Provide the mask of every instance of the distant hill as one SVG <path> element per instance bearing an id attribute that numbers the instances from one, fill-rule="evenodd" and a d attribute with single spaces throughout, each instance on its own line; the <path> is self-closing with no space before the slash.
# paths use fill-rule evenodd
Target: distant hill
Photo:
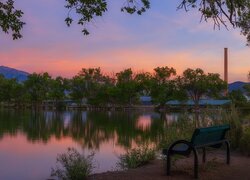
<path id="1" fill-rule="evenodd" d="M 29 75 L 29 73 L 22 71 L 12 68 L 4 66 L 0 66 L 0 74 L 2 74 L 5 78 L 10 79 L 15 78 L 20 82 L 24 81 L 26 80 L 28 75 Z"/>
<path id="2" fill-rule="evenodd" d="M 245 91 L 243 87 L 245 85 L 250 83 L 248 83 L 239 81 L 235 81 L 237 82 L 230 83 L 228 87 L 229 87 L 229 92 L 233 91 L 234 90 L 241 90 L 243 93 Z"/>

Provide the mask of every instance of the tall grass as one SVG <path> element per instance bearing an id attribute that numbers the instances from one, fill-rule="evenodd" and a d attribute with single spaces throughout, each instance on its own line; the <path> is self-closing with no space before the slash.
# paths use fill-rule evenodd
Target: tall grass
<path id="1" fill-rule="evenodd" d="M 204 109 L 198 113 L 191 113 L 193 114 L 184 113 L 180 116 L 176 122 L 172 122 L 171 125 L 167 126 L 164 133 L 164 137 L 160 143 L 159 148 L 165 148 L 169 146 L 173 142 L 180 139 L 190 140 L 195 128 L 200 127 L 206 127 L 216 125 L 229 124 L 231 128 L 227 135 L 231 145 L 232 149 L 239 150 L 246 152 L 246 151 L 250 153 L 250 128 L 243 128 L 244 122 L 240 119 L 240 115 L 238 111 L 233 106 L 229 109 Z"/>
<path id="2" fill-rule="evenodd" d="M 177 121 L 175 121 L 171 122 L 168 126 L 167 124 L 166 127 L 164 131 L 163 137 L 159 145 L 159 149 L 162 148 L 168 147 L 170 144 L 177 140 L 182 139 L 188 140 L 190 139 L 194 129 L 195 129 L 195 121 L 193 121 L 192 117 L 186 112 L 185 112 L 179 116 Z"/>
<path id="3" fill-rule="evenodd" d="M 155 159 L 156 156 L 155 151 L 155 150 L 146 146 L 142 146 L 144 147 L 140 147 L 127 151 L 126 154 L 120 156 L 119 159 L 118 166 L 122 168 L 123 169 L 127 169 L 136 168 L 144 165 Z"/>
<path id="4" fill-rule="evenodd" d="M 243 133 L 239 146 L 240 151 L 244 154 L 248 156 L 250 156 L 250 126 L 246 126 L 244 129 Z"/>
<path id="5" fill-rule="evenodd" d="M 221 124 L 229 124 L 231 128 L 229 132 L 228 133 L 228 137 L 230 141 L 231 147 L 234 149 L 238 149 L 240 144 L 241 139 L 243 134 L 243 126 L 242 122 L 240 118 L 239 112 L 232 106 L 230 110 L 231 111 L 221 111 Z"/>
<path id="6" fill-rule="evenodd" d="M 60 154 L 57 157 L 57 164 L 56 168 L 52 168 L 51 172 L 51 176 L 55 176 L 59 179 L 64 180 L 85 180 L 89 176 L 92 171 L 94 167 L 92 162 L 94 155 L 93 153 L 86 157 L 78 152 L 76 149 L 72 148 L 68 148 L 66 153 Z"/>

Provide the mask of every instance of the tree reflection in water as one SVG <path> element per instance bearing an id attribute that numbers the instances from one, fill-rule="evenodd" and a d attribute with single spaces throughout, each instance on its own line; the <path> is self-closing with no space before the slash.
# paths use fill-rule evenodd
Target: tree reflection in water
<path id="1" fill-rule="evenodd" d="M 38 112 L 26 111 L 5 110 L 0 112 L 0 138 L 2 138 L 6 135 L 16 136 L 18 132 L 25 135 L 29 142 L 34 143 L 41 142 L 46 144 L 53 137 L 59 140 L 61 140 L 66 137 L 70 137 L 76 142 L 84 148 L 88 148 L 90 150 L 98 150 L 102 143 L 112 141 L 117 145 L 124 147 L 125 149 L 129 149 L 134 146 L 149 144 L 157 144 L 160 140 L 163 134 L 165 121 L 160 119 L 160 116 L 156 113 L 143 113 L 134 111 L 130 112 L 97 112 L 75 111 L 65 111 L 61 112 L 51 111 L 40 111 Z"/>

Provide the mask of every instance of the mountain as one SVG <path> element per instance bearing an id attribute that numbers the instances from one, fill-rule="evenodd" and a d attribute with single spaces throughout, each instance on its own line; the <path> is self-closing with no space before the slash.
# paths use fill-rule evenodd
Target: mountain
<path id="1" fill-rule="evenodd" d="M 22 71 L 12 68 L 4 66 L 0 66 L 0 74 L 2 74 L 5 78 L 10 79 L 15 78 L 20 82 L 22 82 L 26 80 L 28 75 L 29 75 L 29 73 Z"/>
<path id="2" fill-rule="evenodd" d="M 243 93 L 245 91 L 243 87 L 244 85 L 249 84 L 249 83 L 238 81 L 231 83 L 228 85 L 229 92 L 233 91 L 234 90 L 241 90 Z"/>

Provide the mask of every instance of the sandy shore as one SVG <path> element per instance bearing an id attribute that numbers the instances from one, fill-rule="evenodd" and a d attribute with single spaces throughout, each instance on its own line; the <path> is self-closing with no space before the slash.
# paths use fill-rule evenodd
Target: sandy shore
<path id="1" fill-rule="evenodd" d="M 107 172 L 99 174 L 95 174 L 89 177 L 90 180 L 162 180 L 171 179 L 175 180 L 180 179 L 193 179 L 193 155 L 188 158 L 180 159 L 176 161 L 174 166 L 172 166 L 171 176 L 166 176 L 165 165 L 165 161 L 160 159 L 156 160 L 145 166 L 135 169 L 127 170 L 125 171 Z M 212 151 L 207 153 L 207 161 L 204 165 L 202 162 L 202 158 L 199 156 L 199 179 L 214 180 L 214 179 L 245 180 L 250 180 L 250 157 L 243 156 L 237 153 L 231 153 L 231 164 L 229 165 L 226 164 L 226 157 L 224 151 Z"/>

